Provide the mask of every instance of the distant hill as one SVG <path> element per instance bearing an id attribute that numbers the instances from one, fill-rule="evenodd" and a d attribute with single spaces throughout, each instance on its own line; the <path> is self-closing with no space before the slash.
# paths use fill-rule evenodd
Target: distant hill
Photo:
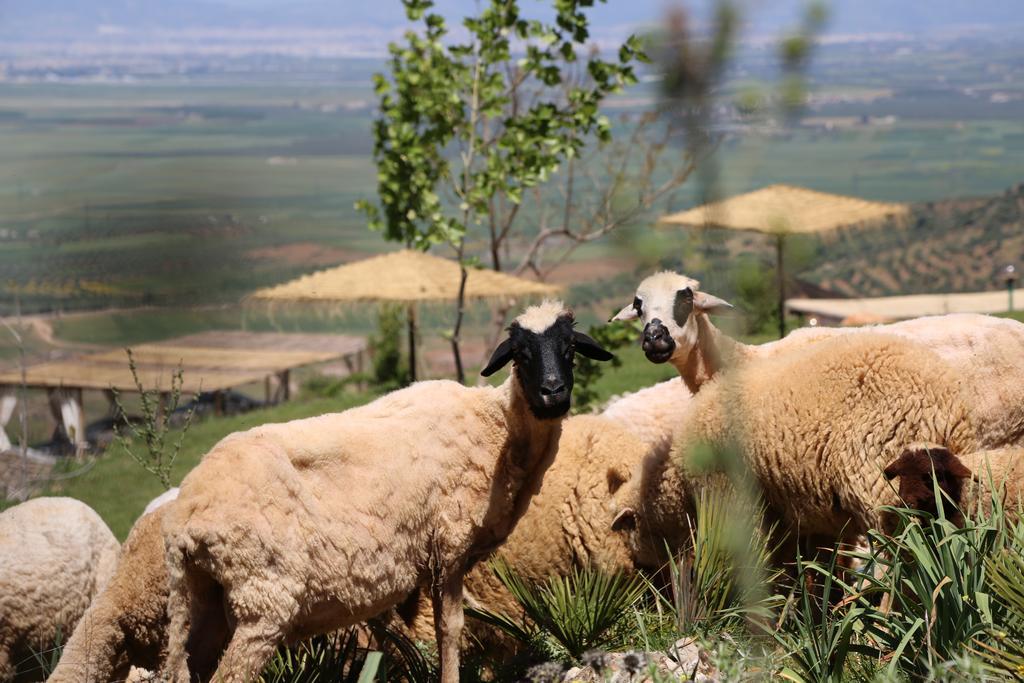
<path id="1" fill-rule="evenodd" d="M 400 0 L 366 3 L 353 0 L 299 0 L 288 2 L 265 0 L 32 0 L 0 0 L 0 33 L 23 31 L 38 33 L 94 32 L 98 26 L 117 26 L 130 30 L 200 28 L 322 28 L 345 29 L 363 26 L 390 30 L 405 23 Z M 881 33 L 920 33 L 949 28 L 996 27 L 1006 29 L 1024 24 L 1024 4 L 1017 0 L 831 0 L 831 19 L 827 32 L 835 34 Z M 612 0 L 594 5 L 594 30 L 606 33 L 611 29 L 626 31 L 658 22 L 666 7 L 675 4 L 664 0 Z M 805 0 L 750 1 L 740 4 L 748 9 L 748 35 L 774 34 L 795 23 Z M 449 16 L 462 16 L 476 11 L 477 0 L 437 0 L 438 11 Z M 715 0 L 693 0 L 683 3 L 699 21 L 708 19 Z M 523 11 L 532 15 L 553 4 L 549 1 L 523 0 Z"/>
<path id="2" fill-rule="evenodd" d="M 846 233 L 832 243 L 824 246 L 815 268 L 800 274 L 801 279 L 846 296 L 877 296 L 907 293 L 967 292 L 998 289 L 1002 286 L 997 280 L 997 273 L 1008 264 L 1015 264 L 1019 270 L 1024 270 L 1024 184 L 1016 186 L 997 196 L 981 199 L 929 203 L 915 206 L 910 219 L 903 224 L 890 224 L 866 231 Z"/>

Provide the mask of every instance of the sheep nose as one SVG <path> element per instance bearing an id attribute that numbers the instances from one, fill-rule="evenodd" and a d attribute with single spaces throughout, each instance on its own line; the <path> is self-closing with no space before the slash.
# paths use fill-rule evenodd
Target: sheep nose
<path id="1" fill-rule="evenodd" d="M 659 319 L 654 319 L 644 327 L 644 340 L 651 342 L 658 342 L 668 337 L 668 330 Z"/>
<path id="2" fill-rule="evenodd" d="M 548 377 L 542 384 L 540 390 L 542 396 L 550 396 L 559 394 L 565 390 L 565 386 L 562 381 L 554 377 Z"/>

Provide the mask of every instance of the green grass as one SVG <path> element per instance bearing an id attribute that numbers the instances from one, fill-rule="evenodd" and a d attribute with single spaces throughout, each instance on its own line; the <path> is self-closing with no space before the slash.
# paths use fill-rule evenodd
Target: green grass
<path id="1" fill-rule="evenodd" d="M 118 538 L 123 540 L 147 503 L 162 492 L 158 478 L 147 473 L 119 446 L 115 445 L 85 473 L 53 484 L 46 494 L 72 497 L 83 501 L 97 511 Z M 172 480 L 177 484 L 219 440 L 231 433 L 268 423 L 280 422 L 338 411 L 367 402 L 373 398 L 373 394 L 359 394 L 330 399 L 299 400 L 233 417 L 211 419 L 196 423 L 187 433 L 180 453 L 174 465 Z M 177 438 L 177 432 L 171 432 L 167 440 L 170 444 Z"/>

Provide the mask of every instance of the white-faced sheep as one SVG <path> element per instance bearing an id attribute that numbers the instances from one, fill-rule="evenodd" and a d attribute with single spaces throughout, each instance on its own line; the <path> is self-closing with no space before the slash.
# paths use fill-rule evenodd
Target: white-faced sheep
<path id="1" fill-rule="evenodd" d="M 123 546 L 116 570 L 104 590 L 97 595 L 85 612 L 63 650 L 59 663 L 47 683 L 107 683 L 113 680 L 124 680 L 132 666 L 156 672 L 162 666 L 167 640 L 168 573 L 165 558 L 162 522 L 171 501 L 167 499 L 136 521 Z"/>
<path id="2" fill-rule="evenodd" d="M 167 509 L 164 525 L 171 588 L 169 606 L 171 625 L 166 669 L 181 683 L 191 680 L 190 668 L 202 677 L 214 672 L 216 681 L 246 681 L 260 670 L 277 645 L 363 621 L 401 603 L 420 586 L 431 586 L 443 682 L 457 681 L 464 573 L 505 540 L 528 505 L 555 453 L 562 419 L 569 407 L 574 352 L 604 361 L 612 357 L 587 336 L 573 330 L 573 316 L 559 303 L 548 302 L 527 310 L 510 325 L 508 338 L 500 344 L 482 374 L 486 376 L 512 361 L 511 375 L 501 386 L 468 388 L 450 381 L 422 382 L 342 413 L 261 427 L 224 438 L 182 482 L 179 499 Z"/>
<path id="3" fill-rule="evenodd" d="M 803 328 L 778 341 L 759 345 L 748 345 L 735 341 L 717 329 L 708 316 L 732 307 L 719 298 L 700 291 L 698 281 L 681 274 L 665 271 L 646 278 L 638 286 L 633 302 L 618 313 L 612 320 L 641 319 L 644 324 L 642 347 L 648 359 L 656 363 L 670 362 L 676 367 L 689 388 L 695 393 L 721 370 L 747 359 L 770 357 L 841 335 L 877 331 L 896 335 L 921 342 L 948 362 L 955 370 L 967 404 L 979 429 L 978 440 L 983 447 L 994 448 L 1024 442 L 1024 368 L 1019 360 L 1024 357 L 1024 323 L 971 313 L 928 317 L 868 328 Z"/>
<path id="4" fill-rule="evenodd" d="M 69 498 L 37 498 L 15 506 L 0 514 L 0 681 L 12 680 L 20 664 L 34 668 L 34 653 L 41 653 L 53 646 L 56 638 L 69 635 L 95 595 L 100 591 L 112 575 L 118 557 L 119 545 L 108 527 L 94 511 L 82 502 Z"/>
<path id="5" fill-rule="evenodd" d="M 964 512 L 974 513 L 979 509 L 991 515 L 993 498 L 1001 499 L 1004 513 L 1011 518 L 1017 518 L 1024 503 L 1024 448 L 1016 447 L 976 451 L 955 455 L 946 447 L 931 443 L 918 443 L 909 445 L 900 456 L 886 467 L 884 474 L 889 480 L 898 479 L 898 492 L 901 503 L 911 508 L 928 512 L 934 516 L 938 516 L 938 505 L 934 493 L 934 483 L 938 484 L 943 496 L 944 511 L 948 519 L 958 523 L 962 521 Z"/>
<path id="6" fill-rule="evenodd" d="M 665 538 L 677 548 L 687 533 L 687 513 L 692 513 L 695 494 L 707 479 L 693 468 L 690 458 L 699 444 L 740 454 L 762 493 L 772 519 L 781 522 L 781 532 L 808 538 L 849 541 L 880 522 L 878 506 L 897 504 L 896 493 L 882 472 L 910 442 L 929 440 L 959 453 L 977 450 L 975 428 L 961 395 L 957 376 L 945 361 L 922 345 L 892 335 L 863 333 L 838 337 L 771 358 L 751 360 L 713 378 L 692 400 L 692 410 L 680 427 L 671 460 L 645 462 L 641 473 L 621 488 L 616 527 L 629 530 L 640 562 L 650 561 Z"/>

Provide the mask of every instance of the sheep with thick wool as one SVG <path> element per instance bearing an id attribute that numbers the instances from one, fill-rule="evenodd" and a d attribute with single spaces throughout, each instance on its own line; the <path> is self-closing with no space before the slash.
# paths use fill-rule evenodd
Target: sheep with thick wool
<path id="1" fill-rule="evenodd" d="M 566 420 L 563 424 L 554 461 L 546 473 L 539 491 L 533 496 L 525 513 L 508 538 L 495 554 L 528 580 L 541 581 L 553 576 L 568 576 L 575 567 L 591 566 L 610 573 L 634 571 L 625 538 L 611 529 L 614 495 L 629 477 L 635 467 L 652 449 L 622 426 L 599 415 L 577 415 Z M 487 565 L 479 564 L 467 574 L 465 584 L 466 600 L 470 605 L 516 617 L 521 615 L 521 607 Z M 423 596 L 411 628 L 414 639 L 432 640 L 429 597 Z M 471 625 L 471 633 L 485 644 L 491 653 L 502 646 L 488 628 L 478 622 Z"/>
<path id="2" fill-rule="evenodd" d="M 431 586 L 443 682 L 457 681 L 464 573 L 503 542 L 525 510 L 554 455 L 571 394 L 573 353 L 607 361 L 611 356 L 586 335 L 573 330 L 573 315 L 556 301 L 528 309 L 514 321 L 483 372 L 485 376 L 514 361 L 509 377 L 501 386 L 468 388 L 450 381 L 422 382 L 346 412 L 258 428 L 224 438 L 182 482 L 179 498 L 169 507 L 163 523 L 170 580 L 170 631 L 166 672 L 183 683 L 196 676 L 221 681 L 247 681 L 259 672 L 277 645 L 358 623 L 403 602 L 421 586 Z"/>
<path id="3" fill-rule="evenodd" d="M 64 648 L 59 662 L 47 683 L 106 683 L 113 680 L 125 680 L 132 666 L 156 672 L 162 666 L 167 640 L 168 573 L 165 558 L 162 524 L 164 517 L 178 490 L 172 489 L 147 506 L 147 511 L 134 524 L 123 546 L 113 577 L 91 603 Z"/>
<path id="4" fill-rule="evenodd" d="M 58 636 L 65 638 L 71 633 L 92 599 L 105 585 L 113 573 L 119 553 L 119 544 L 105 523 L 90 507 L 74 498 L 35 498 L 0 513 L 0 681 L 12 680 L 21 664 L 34 661 L 33 653 L 42 653 L 52 647 Z"/>
<path id="5" fill-rule="evenodd" d="M 654 453 L 667 453 L 671 449 L 673 433 L 689 409 L 689 403 L 692 393 L 681 377 L 676 377 L 622 396 L 610 402 L 600 413 L 602 417 L 619 424 L 637 437 Z"/>
<path id="6" fill-rule="evenodd" d="M 913 441 L 930 441 L 960 453 L 977 450 L 976 428 L 963 401 L 957 372 L 927 347 L 893 335 L 866 333 L 840 336 L 772 357 L 743 363 L 707 382 L 692 400 L 690 413 L 680 426 L 671 459 L 647 459 L 640 470 L 620 491 L 616 528 L 627 530 L 639 563 L 656 562 L 663 538 L 676 548 L 685 540 L 697 490 L 716 474 L 703 474 L 694 467 L 693 454 L 712 452 L 739 454 L 760 489 L 771 520 L 780 522 L 780 532 L 804 539 L 821 539 L 830 547 L 834 541 L 850 541 L 880 523 L 879 506 L 897 504 L 896 492 L 882 471 Z"/>
<path id="7" fill-rule="evenodd" d="M 962 522 L 964 512 L 974 513 L 979 510 L 991 515 L 994 497 L 1001 500 L 1004 513 L 1012 519 L 1018 518 L 1024 499 L 1024 448 L 1016 447 L 982 450 L 955 455 L 947 447 L 932 443 L 916 443 L 908 446 L 900 456 L 885 468 L 884 473 L 888 480 L 898 480 L 898 495 L 901 504 L 938 516 L 938 505 L 933 485 L 938 484 L 947 518 L 957 523 Z"/>
<path id="8" fill-rule="evenodd" d="M 1013 320 L 973 314 L 954 314 L 927 317 L 867 328 L 803 328 L 778 341 L 757 345 L 747 345 L 732 339 L 715 327 L 708 316 L 733 308 L 727 302 L 700 291 L 698 281 L 678 273 L 663 271 L 648 277 L 638 285 L 633 302 L 614 315 L 613 320 L 639 319 L 645 324 L 641 342 L 647 358 L 656 363 L 669 362 L 676 367 L 687 386 L 696 393 L 720 371 L 747 360 L 771 357 L 843 335 L 882 332 L 917 341 L 931 349 L 954 368 L 965 401 L 979 430 L 979 443 L 990 449 L 1024 442 L 1024 368 L 1019 361 L 1024 355 L 1024 324 Z"/>

